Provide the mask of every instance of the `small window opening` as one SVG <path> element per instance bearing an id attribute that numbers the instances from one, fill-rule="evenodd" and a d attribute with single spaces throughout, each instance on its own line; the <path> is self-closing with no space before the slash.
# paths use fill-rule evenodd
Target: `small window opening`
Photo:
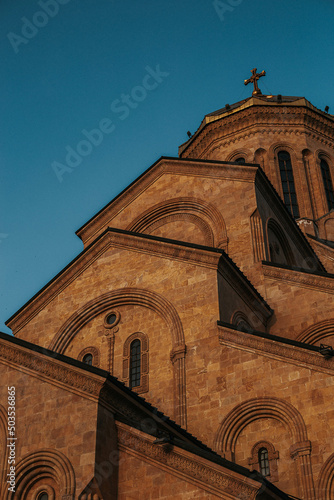
<path id="1" fill-rule="evenodd" d="M 268 450 L 265 448 L 261 448 L 258 453 L 258 458 L 259 462 L 260 472 L 263 476 L 269 476 L 270 474 L 269 459 L 268 454 Z"/>
<path id="2" fill-rule="evenodd" d="M 110 326 L 111 325 L 115 323 L 117 318 L 116 314 L 113 313 L 111 314 L 107 317 L 107 322 Z"/>
<path id="3" fill-rule="evenodd" d="M 82 360 L 85 364 L 92 366 L 93 362 L 93 355 L 89 353 L 85 355 Z"/>
<path id="4" fill-rule="evenodd" d="M 239 157 L 235 159 L 234 162 L 240 164 L 245 164 L 245 158 L 241 157 Z"/>
<path id="5" fill-rule="evenodd" d="M 44 492 L 40 493 L 37 499 L 38 500 L 48 500 L 49 498 L 48 494 Z"/>
<path id="6" fill-rule="evenodd" d="M 141 345 L 140 340 L 136 339 L 131 343 L 130 348 L 130 388 L 140 386 L 140 381 L 141 359 Z"/>

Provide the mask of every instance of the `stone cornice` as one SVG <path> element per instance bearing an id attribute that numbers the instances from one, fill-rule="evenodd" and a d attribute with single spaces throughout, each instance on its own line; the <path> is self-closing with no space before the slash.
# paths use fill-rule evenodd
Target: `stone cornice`
<path id="1" fill-rule="evenodd" d="M 280 280 L 292 283 L 299 287 L 315 289 L 322 292 L 330 293 L 334 293 L 334 275 L 323 276 L 323 275 L 307 273 L 300 270 L 285 269 L 285 268 L 267 264 L 268 263 L 262 263 L 263 273 L 266 279 Z"/>
<path id="2" fill-rule="evenodd" d="M 236 330 L 218 325 L 218 335 L 220 344 L 243 350 L 283 362 L 288 363 L 330 375 L 334 375 L 334 358 L 326 359 L 317 352 L 310 351 L 300 347 L 287 344 L 274 340 Z"/>
<path id="3" fill-rule="evenodd" d="M 285 103 L 278 105 L 254 105 L 237 111 L 231 114 L 216 117 L 215 120 L 208 123 L 195 134 L 189 143 L 183 150 L 181 154 L 183 158 L 191 157 L 196 158 L 203 158 L 211 149 L 214 142 L 219 141 L 219 144 L 222 148 L 232 141 L 234 142 L 251 135 L 255 133 L 297 133 L 307 134 L 314 137 L 319 141 L 334 146 L 334 126 L 333 121 L 327 116 L 315 109 L 303 106 L 297 106 L 290 104 Z"/>
<path id="4" fill-rule="evenodd" d="M 163 446 L 153 444 L 155 437 L 143 433 L 117 421 L 118 435 L 118 441 L 119 449 L 139 459 L 144 460 L 157 467 L 212 494 L 224 499 L 246 498 L 250 500 L 255 499 L 261 485 L 255 481 L 197 455 L 184 450 L 175 446 L 171 449 L 166 450 Z"/>
<path id="5" fill-rule="evenodd" d="M 0 363 L 4 363 L 33 377 L 43 380 L 64 390 L 73 392 L 87 398 L 97 400 L 101 389 L 105 381 L 103 377 L 93 374 L 85 372 L 85 370 L 70 366 L 63 362 L 50 356 L 50 351 L 45 350 L 49 355 L 30 350 L 30 349 L 13 343 L 0 337 Z"/>
<path id="6" fill-rule="evenodd" d="M 217 268 L 222 252 L 207 248 L 189 244 L 176 244 L 171 240 L 145 235 L 140 235 L 120 230 L 116 230 L 108 229 L 98 237 L 98 239 L 86 249 L 15 314 L 6 323 L 12 330 L 15 334 L 43 308 L 71 283 L 105 252 L 110 248 L 121 248 L 128 251 L 134 251 L 185 262 L 213 269 Z"/>
<path id="7" fill-rule="evenodd" d="M 220 260 L 218 271 L 221 275 L 239 295 L 243 300 L 259 318 L 261 322 L 265 325 L 273 312 L 262 296 L 257 291 L 240 270 L 237 272 L 233 264 L 225 259 L 225 261 Z"/>
<path id="8" fill-rule="evenodd" d="M 241 179 L 245 181 L 252 182 L 255 176 L 257 165 L 237 165 L 230 162 L 209 161 L 172 158 L 167 158 L 163 157 L 154 164 L 128 187 L 76 232 L 86 246 L 105 228 L 112 225 L 112 220 L 163 175 L 168 174 L 191 176 L 195 176 L 228 179 Z"/>

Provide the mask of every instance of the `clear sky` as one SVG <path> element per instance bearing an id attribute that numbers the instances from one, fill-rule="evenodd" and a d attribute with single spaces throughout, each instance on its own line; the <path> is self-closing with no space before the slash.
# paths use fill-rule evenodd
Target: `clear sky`
<path id="1" fill-rule="evenodd" d="M 250 96 L 252 88 L 243 84 L 253 66 L 268 74 L 258 83 L 263 93 L 304 96 L 322 111 L 327 104 L 334 114 L 334 0 L 63 0 L 2 0 L 0 6 L 1 45 L 0 118 L 1 218 L 0 222 L 1 300 L 0 330 L 11 331 L 2 324 L 82 250 L 84 245 L 74 232 L 161 156 L 177 156 L 178 146 L 187 140 L 187 131 L 195 132 L 205 114 Z M 101 133 L 90 132 L 100 126 Z"/>

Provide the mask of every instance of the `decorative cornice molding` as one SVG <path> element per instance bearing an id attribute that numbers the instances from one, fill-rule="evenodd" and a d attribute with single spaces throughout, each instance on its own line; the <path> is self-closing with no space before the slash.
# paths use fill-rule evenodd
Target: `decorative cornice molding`
<path id="1" fill-rule="evenodd" d="M 47 379 L 49 383 L 63 388 L 67 390 L 71 390 L 82 395 L 98 397 L 101 389 L 105 381 L 103 378 L 92 375 L 89 375 L 82 370 L 75 370 L 74 368 L 67 366 L 62 362 L 39 353 L 30 351 L 23 347 L 15 345 L 0 338 L 0 362 L 8 363 L 16 368 L 24 371 L 28 370 L 32 376 L 36 376 L 39 378 Z"/>
<path id="2" fill-rule="evenodd" d="M 267 279 L 280 280 L 288 282 L 293 283 L 297 286 L 314 289 L 325 292 L 330 293 L 334 293 L 334 279 L 333 275 L 329 276 L 323 276 L 312 274 L 302 272 L 304 271 L 299 271 L 281 268 L 273 266 L 266 265 L 265 263 L 262 263 L 263 274 Z"/>
<path id="3" fill-rule="evenodd" d="M 91 243 L 103 229 L 112 224 L 112 220 L 163 175 L 168 174 L 212 178 L 235 179 L 240 179 L 251 182 L 255 179 L 256 166 L 244 165 L 240 166 L 229 162 L 196 160 L 192 159 L 167 158 L 163 157 L 153 165 L 141 176 L 124 191 L 113 200 L 80 229 L 76 233 L 82 240 L 85 246 Z"/>
<path id="4" fill-rule="evenodd" d="M 218 326 L 218 336 L 220 344 L 244 350 L 252 353 L 256 352 L 260 355 L 281 361 L 285 363 L 290 363 L 305 368 L 331 375 L 334 375 L 334 359 L 326 359 L 318 353 L 309 351 L 299 347 L 286 344 L 273 340 L 220 326 Z"/>
<path id="5" fill-rule="evenodd" d="M 255 499 L 261 484 L 257 483 L 251 479 L 226 469 L 221 466 L 199 456 L 183 450 L 174 446 L 172 450 L 153 444 L 155 438 L 117 422 L 118 432 L 118 440 L 119 448 L 129 454 L 145 460 L 182 479 L 223 499 L 246 498 L 250 500 Z"/>
<path id="6" fill-rule="evenodd" d="M 215 120 L 207 123 L 205 127 L 199 130 L 193 141 L 181 152 L 181 157 L 186 158 L 203 158 L 215 149 L 214 144 L 219 142 L 219 147 L 225 147 L 232 142 L 237 142 L 242 139 L 258 134 L 274 134 L 305 135 L 313 137 L 320 142 L 327 144 L 333 148 L 334 146 L 334 126 L 327 118 L 321 115 L 317 111 L 305 107 L 281 104 L 283 105 L 272 106 L 258 105 L 248 107 L 232 114 L 219 117 Z"/>

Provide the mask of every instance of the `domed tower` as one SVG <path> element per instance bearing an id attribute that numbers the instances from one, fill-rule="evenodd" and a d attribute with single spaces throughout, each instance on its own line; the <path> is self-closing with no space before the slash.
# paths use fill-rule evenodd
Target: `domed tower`
<path id="1" fill-rule="evenodd" d="M 179 158 L 193 158 L 209 160 L 231 161 L 239 163 L 256 163 L 260 165 L 300 227 L 310 238 L 311 245 L 331 246 L 330 241 L 334 241 L 334 193 L 333 189 L 334 169 L 334 116 L 318 109 L 303 97 L 275 95 L 263 95 L 258 86 L 257 81 L 265 72 L 257 74 L 254 68 L 250 80 L 245 80 L 245 84 L 254 83 L 253 96 L 231 105 L 227 104 L 222 108 L 205 116 L 198 129 L 190 139 L 179 147 Z"/>

